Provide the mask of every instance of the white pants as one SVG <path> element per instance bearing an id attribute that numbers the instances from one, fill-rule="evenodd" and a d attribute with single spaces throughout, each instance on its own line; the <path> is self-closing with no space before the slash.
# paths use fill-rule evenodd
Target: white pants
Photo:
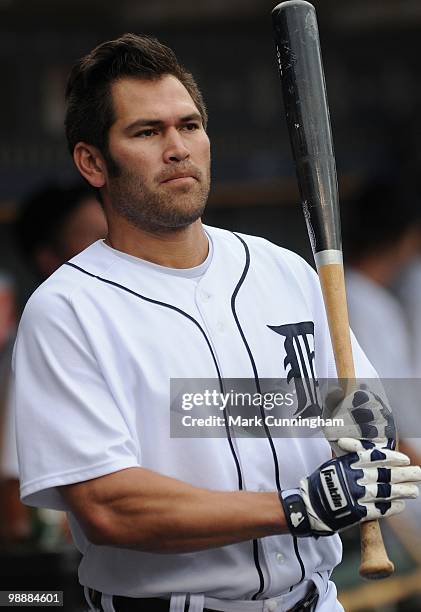
<path id="1" fill-rule="evenodd" d="M 297 600 L 297 592 L 301 589 L 298 587 L 294 592 L 295 597 L 291 597 L 293 593 L 277 598 L 273 598 L 269 600 L 254 601 L 234 600 L 219 600 L 212 598 L 208 598 L 203 595 L 195 594 L 190 594 L 190 599 L 189 612 L 203 612 L 203 608 L 207 608 L 229 612 L 284 612 L 292 607 Z M 345 612 L 342 606 L 337 599 L 337 592 L 335 584 L 329 580 L 327 584 L 321 579 L 317 581 L 317 577 L 314 581 L 320 595 L 314 612 Z M 186 595 L 182 594 L 174 594 L 171 599 L 170 612 L 185 612 Z M 112 600 L 113 595 L 102 594 L 102 606 L 105 612 L 115 612 Z"/>
<path id="2" fill-rule="evenodd" d="M 328 588 L 323 597 L 319 597 L 315 612 L 344 612 L 344 608 L 337 599 L 337 593 L 336 586 L 333 582 L 329 581 Z"/>

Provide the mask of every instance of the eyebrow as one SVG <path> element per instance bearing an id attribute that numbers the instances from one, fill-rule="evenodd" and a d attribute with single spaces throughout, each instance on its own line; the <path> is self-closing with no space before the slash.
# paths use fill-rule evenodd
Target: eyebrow
<path id="1" fill-rule="evenodd" d="M 165 124 L 163 120 L 153 119 L 141 118 L 143 119 L 138 119 L 127 126 L 124 131 L 127 132 L 143 127 L 152 127 L 161 126 Z M 178 120 L 181 123 L 186 123 L 190 121 L 202 121 L 201 114 L 196 112 L 182 117 Z"/>

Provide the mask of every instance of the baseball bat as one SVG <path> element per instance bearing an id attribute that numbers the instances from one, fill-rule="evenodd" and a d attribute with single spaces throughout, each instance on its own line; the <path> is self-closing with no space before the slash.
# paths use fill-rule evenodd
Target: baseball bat
<path id="1" fill-rule="evenodd" d="M 276 48 L 288 128 L 306 224 L 321 285 L 335 359 L 338 378 L 352 385 L 355 375 L 350 335 L 344 276 L 336 168 L 316 15 L 314 6 L 303 0 L 288 0 L 277 5 L 272 12 Z M 378 521 L 361 522 L 361 558 L 360 573 L 364 578 L 375 579 L 387 577 L 395 570 L 386 553 Z"/>

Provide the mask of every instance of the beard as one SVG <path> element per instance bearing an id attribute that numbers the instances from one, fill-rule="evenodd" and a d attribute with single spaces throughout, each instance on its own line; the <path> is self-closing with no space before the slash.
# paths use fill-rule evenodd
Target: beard
<path id="1" fill-rule="evenodd" d="M 116 213 L 127 220 L 130 224 L 140 229 L 151 232 L 166 232 L 187 227 L 201 217 L 205 209 L 210 187 L 210 167 L 204 172 L 190 163 L 180 163 L 176 166 L 161 172 L 154 181 L 156 187 L 149 186 L 144 175 L 126 170 L 115 164 L 113 159 L 115 165 L 110 176 L 109 190 L 111 205 Z M 182 185 L 174 185 L 162 183 L 178 172 L 188 172 L 196 179 L 192 184 Z"/>

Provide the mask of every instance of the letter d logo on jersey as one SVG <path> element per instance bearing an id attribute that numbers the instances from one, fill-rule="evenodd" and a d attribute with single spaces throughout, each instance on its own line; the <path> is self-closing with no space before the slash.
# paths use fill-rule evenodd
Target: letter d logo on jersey
<path id="1" fill-rule="evenodd" d="M 287 374 L 287 383 L 294 382 L 298 406 L 293 416 L 298 415 L 303 418 L 321 415 L 322 411 L 321 404 L 319 400 L 319 384 L 315 376 L 314 363 L 315 352 L 314 351 L 314 323 L 311 321 L 302 322 L 277 326 L 268 326 L 271 330 L 285 338 L 284 345 L 286 356 L 284 360 L 284 367 Z"/>

